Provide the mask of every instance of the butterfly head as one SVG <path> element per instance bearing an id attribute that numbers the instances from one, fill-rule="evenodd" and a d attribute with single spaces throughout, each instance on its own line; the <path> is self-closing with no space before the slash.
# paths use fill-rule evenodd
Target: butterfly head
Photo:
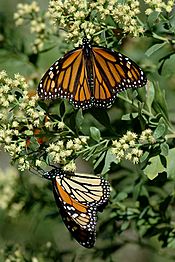
<path id="1" fill-rule="evenodd" d="M 43 174 L 42 177 L 47 179 L 51 180 L 55 177 L 50 173 L 52 172 L 47 172 Z"/>
<path id="2" fill-rule="evenodd" d="M 84 47 L 88 47 L 86 46 L 91 47 L 91 41 L 85 37 L 84 37 L 82 41 L 82 46 Z"/>
<path id="3" fill-rule="evenodd" d="M 55 179 L 56 176 L 60 176 L 62 174 L 62 170 L 59 168 L 55 168 L 47 172 L 42 175 L 43 177 L 49 180 L 51 180 Z"/>
<path id="4" fill-rule="evenodd" d="M 72 176 L 73 173 L 74 175 L 74 173 L 66 171 L 65 172 L 62 168 L 56 167 L 55 168 L 43 174 L 42 173 L 42 177 L 43 177 L 49 180 L 53 180 L 58 176 L 60 178 L 67 176 L 68 178 L 68 176 Z"/>

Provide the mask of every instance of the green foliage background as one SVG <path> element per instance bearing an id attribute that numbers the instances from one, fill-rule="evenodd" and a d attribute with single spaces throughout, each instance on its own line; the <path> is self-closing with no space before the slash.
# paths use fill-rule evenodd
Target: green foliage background
<path id="1" fill-rule="evenodd" d="M 147 27 L 147 36 L 135 39 L 127 37 L 118 48 L 125 54 L 142 66 L 150 81 L 148 85 L 149 91 L 148 96 L 145 100 L 145 88 L 135 91 L 129 91 L 127 95 L 121 94 L 108 114 L 100 117 L 100 111 L 92 109 L 89 114 L 76 113 L 75 118 L 76 124 L 81 126 L 81 132 L 85 135 L 92 126 L 99 129 L 103 137 L 122 136 L 128 129 L 138 133 L 147 128 L 151 128 L 158 141 L 156 145 L 146 149 L 150 157 L 144 159 L 140 166 L 134 165 L 128 161 L 123 161 L 119 164 L 114 163 L 106 157 L 103 161 L 103 166 L 110 166 L 110 171 L 108 175 L 112 188 L 110 203 L 103 213 L 99 215 L 97 230 L 97 242 L 95 247 L 90 250 L 84 249 L 71 239 L 59 216 L 52 194 L 51 185 L 37 176 L 27 173 L 13 176 L 14 184 L 9 188 L 15 192 L 6 209 L 0 208 L 0 256 L 2 261 L 82 261 L 139 261 L 169 262 L 175 260 L 175 215 L 174 208 L 175 167 L 174 163 L 175 155 L 174 142 L 175 109 L 174 105 L 175 91 L 175 51 L 174 47 L 175 33 L 175 14 L 171 18 L 164 16 L 156 23 L 158 15 L 155 11 L 145 23 Z M 30 47 L 31 36 L 26 34 L 25 29 L 15 28 L 13 18 L 13 14 L 19 1 L 11 0 L 1 0 L 0 5 L 0 69 L 5 69 L 11 77 L 15 72 L 23 75 L 29 80 L 39 81 L 42 73 L 59 57 L 65 52 L 72 48 L 72 44 L 61 42 L 58 38 L 55 48 L 37 55 L 31 52 Z M 7 156 L 1 153 L 1 176 L 16 172 L 8 168 Z M 2 178 L 0 182 L 0 192 L 9 196 L 8 185 L 11 180 Z M 22 203 L 22 209 L 14 214 L 9 210 L 15 210 L 14 203 Z M 47 1 L 38 1 L 43 9 L 47 8 Z M 110 124 L 107 128 L 102 117 L 106 117 Z"/>

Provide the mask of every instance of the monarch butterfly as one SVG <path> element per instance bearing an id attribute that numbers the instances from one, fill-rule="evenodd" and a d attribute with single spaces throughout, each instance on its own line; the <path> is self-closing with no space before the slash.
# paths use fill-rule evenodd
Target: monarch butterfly
<path id="1" fill-rule="evenodd" d="M 130 59 L 122 54 L 103 47 L 96 46 L 92 46 L 88 39 L 84 38 L 82 45 L 65 54 L 64 57 L 58 60 L 49 68 L 40 81 L 38 88 L 39 97 L 43 99 L 47 99 L 66 98 L 77 108 L 87 109 L 93 106 L 102 108 L 106 108 L 111 106 L 115 99 L 116 95 L 120 92 L 130 88 L 142 87 L 146 84 L 147 80 L 145 75 L 138 65 Z"/>
<path id="2" fill-rule="evenodd" d="M 53 187 L 53 191 L 57 206 L 59 207 L 60 211 L 63 221 L 70 232 L 75 239 L 83 246 L 87 248 L 90 248 L 94 246 L 96 238 L 96 231 L 97 213 L 98 211 L 102 212 L 104 208 L 108 201 L 110 193 L 110 187 L 108 182 L 102 178 L 98 176 L 90 174 L 76 174 L 72 172 L 65 172 L 60 168 L 56 168 L 42 175 L 46 178 L 52 180 Z"/>

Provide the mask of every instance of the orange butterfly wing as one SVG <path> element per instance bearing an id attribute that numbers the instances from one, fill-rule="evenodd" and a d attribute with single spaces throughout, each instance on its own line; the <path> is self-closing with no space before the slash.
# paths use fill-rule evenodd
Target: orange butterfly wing
<path id="1" fill-rule="evenodd" d="M 94 89 L 93 91 L 95 100 L 94 105 L 97 107 L 106 107 L 110 106 L 113 102 L 117 94 L 118 93 L 125 90 L 129 88 L 135 88 L 140 87 L 145 85 L 147 81 L 146 77 L 143 72 L 137 64 L 127 57 L 119 53 L 112 51 L 109 49 L 101 47 L 92 47 L 92 61 L 93 69 Z"/>
<path id="2" fill-rule="evenodd" d="M 56 61 L 49 69 L 44 75 L 40 81 L 38 88 L 38 92 L 40 99 L 44 99 L 67 98 L 75 107 L 83 107 L 85 108 L 90 106 L 91 96 L 91 92 L 89 86 L 86 66 L 82 48 L 78 48 L 69 52 L 62 58 Z"/>

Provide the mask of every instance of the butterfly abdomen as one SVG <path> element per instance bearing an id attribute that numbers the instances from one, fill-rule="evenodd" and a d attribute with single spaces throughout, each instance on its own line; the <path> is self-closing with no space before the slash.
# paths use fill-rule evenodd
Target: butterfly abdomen
<path id="1" fill-rule="evenodd" d="M 94 85 L 93 77 L 92 64 L 92 50 L 91 50 L 92 48 L 90 43 L 85 41 L 84 45 L 83 46 L 83 53 L 86 67 L 87 77 L 88 83 L 91 90 L 91 91 L 94 89 L 92 89 Z M 91 94 L 91 98 L 92 100 L 92 96 Z"/>

